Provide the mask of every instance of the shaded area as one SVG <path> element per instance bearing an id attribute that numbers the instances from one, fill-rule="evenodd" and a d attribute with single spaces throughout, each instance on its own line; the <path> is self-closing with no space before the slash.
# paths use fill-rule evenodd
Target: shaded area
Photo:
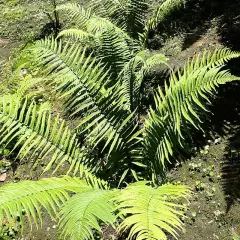
<path id="1" fill-rule="evenodd" d="M 231 141 L 229 145 L 228 153 L 225 160 L 222 163 L 222 170 L 221 168 L 222 174 L 222 180 L 221 182 L 223 190 L 225 194 L 225 199 L 227 207 L 227 213 L 235 203 L 240 200 L 240 132 L 237 134 L 239 135 L 236 140 L 236 136 L 235 136 L 229 140 Z"/>
<path id="2" fill-rule="evenodd" d="M 221 38 L 221 42 L 226 46 L 234 50 L 240 50 L 240 43 L 239 39 L 240 35 L 240 2 L 239 0 L 234 4 L 225 9 L 224 13 L 221 17 L 218 26 L 218 33 Z"/>
<path id="3" fill-rule="evenodd" d="M 238 38 L 240 35 L 240 19 L 239 15 L 240 5 L 240 1 L 238 0 L 221 1 L 213 0 L 187 0 L 184 8 L 177 10 L 173 11 L 165 20 L 158 25 L 158 30 L 151 34 L 149 44 L 151 48 L 156 49 L 162 47 L 164 42 L 170 37 L 177 36 L 183 36 L 182 49 L 186 49 L 194 44 L 198 44 L 198 42 L 201 38 L 213 25 L 217 27 L 220 40 L 223 44 L 223 45 L 237 49 L 236 45 L 240 50 L 240 43 L 238 42 Z"/>

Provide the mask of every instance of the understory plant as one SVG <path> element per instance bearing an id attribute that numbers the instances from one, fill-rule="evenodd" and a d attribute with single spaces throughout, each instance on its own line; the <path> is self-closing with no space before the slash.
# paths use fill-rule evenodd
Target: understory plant
<path id="1" fill-rule="evenodd" d="M 186 209 L 183 199 L 190 195 L 189 187 L 168 183 L 164 176 L 168 162 L 173 162 L 174 157 L 183 152 L 189 132 L 192 128 L 201 129 L 201 123 L 205 120 L 210 100 L 220 85 L 239 79 L 224 68 L 228 60 L 239 57 L 239 53 L 224 49 L 217 49 L 213 53 L 206 51 L 190 60 L 176 72 L 170 69 L 170 78 L 154 90 L 154 100 L 149 107 L 144 105 L 143 96 L 146 94 L 144 80 L 153 67 L 162 63 L 167 64 L 167 58 L 161 54 L 153 54 L 146 48 L 149 33 L 167 12 L 179 2 L 167 0 L 161 4 L 155 13 L 142 25 L 142 20 L 147 12 L 147 5 L 145 1 L 137 1 L 99 0 L 87 10 L 73 4 L 61 6 L 57 10 L 67 9 L 76 20 L 83 27 L 63 33 L 57 39 L 49 38 L 39 41 L 25 51 L 30 53 L 33 67 L 38 70 L 37 82 L 52 90 L 52 94 L 63 104 L 62 111 L 56 114 L 55 103 L 50 101 L 40 102 L 37 94 L 27 94 L 27 85 L 31 92 L 34 79 L 29 75 L 25 77 L 24 85 L 15 94 L 1 96 L 0 109 L 0 144 L 16 153 L 18 159 L 30 161 L 36 166 L 44 160 L 45 166 L 44 173 L 51 171 L 54 175 L 62 168 L 67 174 L 61 177 L 51 177 L 34 181 L 23 181 L 3 185 L 0 189 L 0 221 L 20 222 L 23 226 L 25 214 L 30 224 L 42 224 L 43 209 L 53 218 L 57 220 L 61 239 L 95 239 L 94 230 L 102 232 L 102 223 L 110 225 L 122 234 L 126 234 L 128 239 L 147 239 L 151 240 L 166 239 L 170 234 L 176 237 L 183 226 L 184 213 Z M 68 34 L 76 36 L 77 31 L 78 41 L 59 39 L 64 35 Z M 144 113 L 143 108 L 148 108 Z"/>

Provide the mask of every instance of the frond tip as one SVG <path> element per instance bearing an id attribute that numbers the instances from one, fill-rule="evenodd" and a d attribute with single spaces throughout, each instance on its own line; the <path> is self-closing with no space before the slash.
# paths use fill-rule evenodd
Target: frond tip
<path id="1" fill-rule="evenodd" d="M 98 190 L 92 189 L 77 194 L 68 201 L 62 209 L 60 213 L 61 217 L 59 226 L 62 231 L 62 235 L 64 239 L 80 240 L 83 239 L 95 239 L 93 235 L 92 229 L 96 229 L 97 231 L 102 232 L 99 224 L 99 220 L 105 223 L 109 223 L 113 225 L 116 218 L 114 214 L 115 206 L 111 200 L 113 196 L 113 191 L 104 190 L 96 189 Z"/>
<path id="2" fill-rule="evenodd" d="M 155 188 L 141 184 L 134 184 L 123 190 L 121 192 L 117 200 L 119 204 L 117 207 L 119 210 L 121 215 L 127 216 L 120 226 L 120 231 L 130 230 L 128 239 L 147 240 L 163 240 L 167 239 L 166 232 L 170 233 L 176 238 L 178 234 L 176 230 L 181 230 L 183 224 L 180 219 L 184 214 L 185 207 L 182 205 L 174 203 L 175 200 L 179 200 L 179 198 L 187 198 L 190 193 L 189 189 L 185 186 L 179 185 L 165 185 Z"/>
<path id="3" fill-rule="evenodd" d="M 28 219 L 29 223 L 34 222 L 38 228 L 38 223 L 42 224 L 42 214 L 41 209 L 44 208 L 53 219 L 56 215 L 58 208 L 63 203 L 69 199 L 69 195 L 68 192 L 77 192 L 90 189 L 86 182 L 77 178 L 71 178 L 66 176 L 62 178 L 54 178 L 42 179 L 38 181 L 22 181 L 18 183 L 10 183 L 5 185 L 0 188 L 0 224 L 5 220 L 18 220 L 22 226 L 24 222 L 23 219 L 24 214 Z"/>

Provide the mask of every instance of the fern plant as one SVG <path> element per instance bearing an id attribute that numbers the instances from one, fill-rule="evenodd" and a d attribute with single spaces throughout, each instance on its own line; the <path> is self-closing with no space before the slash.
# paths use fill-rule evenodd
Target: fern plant
<path id="1" fill-rule="evenodd" d="M 183 6 L 184 1 L 178 0 L 164 0 L 156 6 L 152 6 L 145 0 L 100 0 L 94 1 L 90 0 L 84 8 L 79 4 L 73 3 L 69 3 L 58 6 L 57 10 L 66 12 L 74 21 L 79 29 L 83 30 L 85 32 L 76 32 L 69 30 L 61 34 L 67 34 L 74 35 L 81 38 L 86 37 L 86 33 L 92 34 L 99 33 L 99 30 L 103 31 L 111 25 L 113 27 L 127 39 L 125 40 L 133 39 L 138 42 L 141 47 L 146 47 L 149 36 L 149 32 L 156 29 L 157 25 L 169 15 L 174 10 Z M 153 11 L 150 9 L 156 9 Z"/>
<path id="2" fill-rule="evenodd" d="M 0 221 L 18 220 L 24 225 L 23 215 L 26 215 L 30 223 L 35 222 L 36 226 L 42 222 L 42 209 L 58 221 L 62 239 L 94 239 L 93 229 L 102 232 L 100 223 L 109 224 L 119 232 L 126 232 L 129 239 L 167 240 L 168 233 L 176 237 L 183 224 L 181 220 L 186 210 L 181 199 L 187 198 L 191 191 L 184 185 L 163 184 L 162 178 L 166 169 L 167 162 L 171 162 L 178 152 L 184 150 L 187 133 L 192 127 L 200 129 L 210 103 L 210 99 L 219 85 L 239 79 L 223 68 L 228 60 L 239 57 L 239 53 L 224 49 L 218 49 L 213 53 L 207 51 L 189 61 L 176 73 L 172 71 L 168 82 L 155 90 L 154 102 L 145 115 L 141 113 L 144 78 L 153 67 L 162 63 L 167 64 L 167 58 L 161 54 L 152 54 L 146 48 L 149 33 L 166 14 L 181 3 L 180 1 L 165 0 L 149 18 L 145 18 L 148 7 L 145 1 L 101 0 L 89 2 L 90 7 L 86 10 L 75 4 L 69 4 L 58 7 L 59 11 L 65 9 L 76 21 L 78 29 L 63 31 L 60 35 L 78 36 L 81 45 L 52 38 L 39 41 L 28 49 L 35 65 L 44 80 L 42 84 L 53 87 L 53 92 L 64 104 L 64 114 L 55 115 L 49 102 L 38 104 L 34 97 L 24 96 L 27 87 L 32 85 L 26 81 L 15 95 L 1 96 L 0 109 L 0 143 L 18 153 L 17 157 L 22 160 L 31 160 L 35 165 L 44 160 L 46 164 L 44 172 L 56 173 L 63 165 L 68 167 L 67 176 L 6 184 L 0 188 Z M 68 123 L 74 118 L 74 126 Z"/>
<path id="3" fill-rule="evenodd" d="M 65 102 L 66 112 L 76 119 L 77 124 L 75 130 L 70 129 L 67 124 L 57 116 L 52 116 L 50 107 L 48 103 L 38 104 L 32 99 L 3 96 L 0 107 L 0 124 L 1 144 L 14 143 L 13 151 L 18 151 L 18 158 L 34 159 L 35 163 L 44 158 L 49 159 L 45 171 L 49 170 L 54 166 L 54 172 L 64 164 L 68 163 L 70 173 L 84 179 L 66 177 L 45 179 L 34 182 L 24 181 L 16 184 L 4 185 L 0 190 L 2 195 L 0 205 L 2 218 L 12 219 L 18 216 L 22 219 L 21 211 L 23 207 L 30 222 L 37 222 L 43 206 L 52 217 L 59 218 L 59 226 L 62 231 L 62 238 L 79 239 L 94 239 L 92 229 L 100 230 L 99 221 L 114 225 L 120 232 L 129 229 L 129 239 L 167 239 L 166 232 L 177 236 L 176 230 L 182 228 L 182 223 L 179 217 L 183 214 L 184 207 L 175 203 L 180 197 L 186 198 L 190 193 L 186 186 L 164 185 L 159 187 L 146 185 L 145 180 L 152 176 L 153 183 L 159 181 L 159 176 L 164 170 L 166 161 L 171 161 L 171 157 L 184 147 L 185 132 L 192 126 L 200 129 L 204 113 L 207 109 L 210 94 L 212 95 L 218 85 L 240 79 L 222 68 L 227 60 L 240 56 L 238 53 L 225 49 L 217 50 L 213 53 L 207 52 L 186 63 L 183 69 L 176 74 L 172 72 L 169 83 L 165 85 L 164 92 L 159 86 L 155 95 L 155 107 L 150 108 L 142 124 L 134 112 L 128 106 L 128 100 L 121 81 L 108 85 L 111 79 L 105 66 L 83 48 L 75 44 L 71 46 L 62 44 L 54 39 L 47 39 L 38 42 L 30 49 L 43 70 L 42 74 L 47 77 L 46 83 L 52 85 L 60 98 Z M 112 189 L 112 187 L 128 182 L 133 182 L 133 180 L 143 180 L 136 184 L 131 184 L 125 189 Z M 120 225 L 116 224 L 116 217 L 122 219 Z M 85 136 L 85 141 L 81 140 L 78 136 Z M 99 180 L 99 176 L 110 182 Z"/>
<path id="4" fill-rule="evenodd" d="M 184 148 L 184 138 L 190 126 L 201 129 L 201 123 L 209 103 L 209 94 L 213 94 L 217 86 L 240 78 L 230 74 L 230 72 L 221 68 L 227 60 L 238 57 L 239 53 L 224 49 L 217 50 L 212 53 L 207 51 L 187 62 L 183 68 L 177 73 L 171 72 L 169 84 L 165 84 L 165 89 L 158 88 L 155 95 L 155 106 L 150 108 L 147 114 L 148 116 L 141 124 L 136 110 L 139 106 L 138 98 L 133 95 L 138 96 L 141 83 L 133 85 L 121 78 L 117 83 L 109 87 L 108 82 L 112 80 L 104 68 L 91 54 L 86 56 L 85 49 L 74 44 L 69 50 L 67 45 L 61 50 L 62 44 L 50 39 L 38 42 L 33 50 L 40 64 L 48 64 L 44 74 L 51 75 L 50 83 L 55 84 L 56 89 L 65 102 L 67 108 L 71 110 L 71 116 L 80 117 L 79 124 L 76 128 L 79 133 L 85 134 L 87 139 L 91 139 L 94 148 L 98 146 L 103 146 L 103 150 L 106 150 L 107 155 L 103 157 L 104 163 L 99 159 L 101 167 L 105 164 L 104 175 L 108 177 L 117 169 L 124 175 L 130 171 L 137 180 L 136 165 L 141 168 L 149 168 L 147 172 L 158 174 L 164 171 L 165 162 L 170 160 L 174 153 Z M 148 61 L 140 55 L 134 61 L 135 68 L 136 61 L 148 65 Z M 119 74 L 128 75 L 128 66 L 126 68 Z M 158 61 L 163 56 L 157 55 Z M 94 166 L 99 165 L 94 161 Z M 91 70 L 95 63 L 95 69 Z M 155 54 L 150 61 L 154 60 Z M 138 72 L 141 76 L 143 73 Z M 143 66 L 142 71 L 145 71 Z"/>
<path id="5" fill-rule="evenodd" d="M 161 4 L 157 12 L 152 15 L 149 19 L 145 21 L 147 18 L 146 14 L 149 7 L 146 1 L 124 1 L 101 0 L 97 1 L 90 1 L 85 9 L 80 5 L 70 3 L 58 6 L 56 10 L 66 13 L 74 21 L 77 28 L 63 30 L 58 37 L 66 36 L 78 40 L 86 47 L 93 50 L 94 55 L 104 63 L 109 70 L 111 78 L 114 83 L 118 80 L 130 86 L 135 86 L 141 91 L 136 91 L 130 98 L 129 107 L 133 112 L 137 106 L 135 103 L 141 101 L 141 96 L 145 94 L 143 86 L 145 77 L 151 69 L 160 64 L 167 64 L 168 59 L 162 54 L 154 54 L 146 48 L 149 31 L 157 26 L 157 22 L 167 14 L 167 12 L 181 5 L 180 1 L 167 1 Z M 153 24 L 146 24 L 150 22 Z"/>

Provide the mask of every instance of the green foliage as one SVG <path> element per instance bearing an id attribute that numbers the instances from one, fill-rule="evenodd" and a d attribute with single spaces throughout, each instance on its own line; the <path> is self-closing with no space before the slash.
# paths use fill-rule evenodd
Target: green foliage
<path id="1" fill-rule="evenodd" d="M 70 164 L 70 172 L 73 168 L 75 175 L 79 169 L 80 171 L 80 176 L 84 175 L 92 184 L 101 185 L 104 183 L 97 180 L 83 164 L 85 156 L 85 152 L 84 149 L 79 149 L 79 144 L 76 138 L 76 134 L 72 134 L 68 127 L 66 125 L 64 121 L 60 121 L 59 116 L 54 119 L 53 118 L 50 112 L 50 106 L 46 103 L 39 106 L 33 101 L 28 106 L 28 100 L 23 100 L 14 97 L 4 96 L 0 106 L 0 119 L 1 129 L 0 134 L 2 138 L 0 144 L 5 144 L 6 147 L 10 142 L 15 142 L 13 149 L 14 150 L 19 147 L 18 156 L 22 159 L 28 156 L 29 158 L 37 160 L 38 159 L 44 159 L 52 153 L 52 157 L 45 169 L 45 171 L 49 170 L 53 164 L 57 164 L 55 171 L 59 168 L 64 161 L 68 161 Z"/>
<path id="2" fill-rule="evenodd" d="M 131 185 L 125 189 L 121 190 L 106 190 L 91 188 L 85 181 L 65 176 L 61 178 L 52 178 L 42 179 L 38 181 L 22 181 L 18 183 L 12 183 L 4 185 L 0 190 L 0 221 L 4 219 L 8 220 L 17 219 L 23 225 L 23 216 L 26 215 L 29 222 L 34 222 L 38 228 L 39 221 L 42 225 L 42 208 L 54 219 L 59 219 L 59 228 L 62 229 L 62 235 L 63 239 L 94 239 L 92 229 L 102 232 L 99 223 L 109 223 L 115 228 L 117 216 L 124 220 L 119 227 L 119 232 L 124 229 L 131 228 L 129 239 L 136 235 L 138 239 L 166 239 L 166 234 L 160 229 L 163 229 L 175 235 L 175 229 L 182 228 L 182 223 L 178 217 L 183 214 L 184 206 L 173 203 L 180 198 L 188 198 L 190 191 L 185 186 L 167 185 L 155 188 L 145 185 L 146 181 Z"/>
<path id="3" fill-rule="evenodd" d="M 4 217 L 9 221 L 12 219 L 18 219 L 19 223 L 24 225 L 23 214 L 27 216 L 29 222 L 34 222 L 38 228 L 39 220 L 42 225 L 42 216 L 41 207 L 43 207 L 52 217 L 56 216 L 58 209 L 62 203 L 66 202 L 69 198 L 68 191 L 74 192 L 78 192 L 90 189 L 89 185 L 85 182 L 76 178 L 65 177 L 61 178 L 54 178 L 42 179 L 38 181 L 24 181 L 17 183 L 10 183 L 5 185 L 0 188 L 0 222 L 2 222 Z"/>
<path id="4" fill-rule="evenodd" d="M 110 25 L 108 24 L 102 25 L 100 22 L 104 21 L 109 20 L 120 30 L 126 32 L 126 34 L 134 39 L 138 40 L 141 46 L 145 47 L 147 45 L 148 37 L 150 31 L 155 29 L 159 23 L 163 20 L 175 9 L 179 8 L 183 5 L 183 1 L 177 0 L 166 0 L 159 3 L 157 7 L 153 6 L 156 10 L 148 16 L 148 12 L 151 8 L 146 0 L 101 0 L 95 1 L 91 0 L 87 5 L 86 10 L 81 6 L 76 4 L 68 3 L 57 7 L 57 10 L 63 11 L 67 13 L 73 19 L 79 29 L 89 32 L 90 29 L 96 29 L 96 23 L 98 26 L 101 24 L 101 30 L 103 30 Z M 71 33 L 74 34 L 74 31 Z"/>
<path id="5" fill-rule="evenodd" d="M 65 122 L 58 117 L 52 118 L 49 104 L 45 103 L 39 106 L 32 100 L 14 98 L 10 96 L 2 98 L 2 104 L 0 108 L 0 115 L 2 143 L 6 144 L 15 141 L 14 150 L 19 149 L 18 154 L 20 158 L 29 157 L 33 159 L 42 159 L 51 156 L 50 160 L 46 168 L 47 171 L 55 164 L 57 170 L 66 160 L 70 165 L 70 170 L 74 170 L 75 175 L 80 168 L 80 177 L 85 179 L 94 189 L 86 191 L 81 191 L 72 198 L 70 202 L 66 202 L 60 212 L 60 226 L 63 230 L 63 237 L 73 236 L 77 239 L 86 239 L 93 238 L 91 228 L 101 231 L 97 219 L 107 223 L 113 224 L 114 220 L 113 209 L 115 214 L 126 217 L 119 228 L 120 232 L 130 228 L 129 239 L 166 239 L 165 230 L 176 237 L 176 229 L 181 229 L 181 222 L 179 218 L 182 214 L 183 207 L 174 203 L 179 197 L 187 197 L 188 190 L 183 187 L 164 185 L 156 189 L 145 185 L 132 185 L 123 190 L 100 190 L 99 187 L 108 187 L 105 182 L 95 177 L 89 169 L 101 176 L 112 179 L 114 185 L 120 175 L 119 185 L 126 181 L 148 179 L 153 173 L 153 181 L 158 181 L 159 177 L 164 171 L 166 160 L 171 161 L 171 156 L 182 150 L 186 133 L 192 126 L 200 129 L 204 114 L 207 109 L 209 98 L 220 84 L 239 79 L 222 68 L 227 60 L 238 57 L 240 54 L 225 49 L 217 50 L 212 54 L 207 52 L 186 63 L 182 71 L 172 72 L 169 83 L 165 85 L 164 91 L 159 87 L 155 94 L 155 108 L 150 108 L 144 122 L 140 126 L 135 109 L 140 108 L 137 98 L 143 77 L 149 68 L 160 62 L 167 62 L 162 54 L 149 56 L 147 50 L 137 54 L 135 58 L 131 59 L 119 74 L 117 83 L 112 83 L 111 74 L 101 62 L 84 48 L 69 43 L 65 45 L 52 39 L 47 39 L 38 42 L 31 49 L 48 82 L 55 88 L 57 93 L 65 102 L 66 112 L 78 119 L 77 133 L 88 138 L 87 145 L 78 140 L 78 135 L 70 130 Z M 102 157 L 89 154 L 88 147 L 101 150 Z M 28 215 L 35 218 L 34 210 L 31 206 Z M 83 201 L 82 208 L 77 205 L 78 201 Z M 7 213 L 9 219 L 12 215 L 11 209 Z M 158 216 L 161 211 L 162 218 L 152 217 L 147 216 Z M 138 85 L 129 86 L 127 81 L 131 82 Z M 21 208 L 13 208 L 15 212 Z M 36 202 L 36 211 L 39 207 Z M 25 197 L 30 200 L 30 195 Z"/>
<path id="6" fill-rule="evenodd" d="M 112 226 L 116 219 L 114 212 L 116 207 L 113 202 L 112 199 L 114 195 L 113 191 L 102 190 L 98 189 L 93 189 L 91 190 L 83 191 L 79 193 L 74 196 L 65 204 L 60 213 L 60 221 L 59 228 L 62 229 L 62 235 L 65 240 L 68 236 L 72 239 L 94 239 L 92 229 L 96 229 L 97 231 L 102 232 L 101 228 L 99 224 L 99 220 L 103 223 L 112 224 Z"/>
<path id="7" fill-rule="evenodd" d="M 122 164 L 116 161 L 123 161 L 127 157 L 129 162 L 137 153 L 135 148 L 140 132 L 135 132 L 138 126 L 135 121 L 134 117 L 134 113 L 127 112 L 124 108 L 124 93 L 121 88 L 115 87 L 108 88 L 106 84 L 109 84 L 108 72 L 103 68 L 101 63 L 97 63 L 97 59 L 90 56 L 86 56 L 86 50 L 78 47 L 77 45 L 73 45 L 70 49 L 66 45 L 62 50 L 61 43 L 57 44 L 55 40 L 45 40 L 37 43 L 34 50 L 36 58 L 40 60 L 40 64 L 48 64 L 45 72 L 48 76 L 51 73 L 52 84 L 55 84 L 56 90 L 61 92 L 61 98 L 64 98 L 67 111 L 71 113 L 71 116 L 82 116 L 77 127 L 79 133 L 89 133 L 85 136 L 92 142 L 94 148 L 105 141 L 103 148 L 108 151 L 107 160 L 105 171 L 110 168 L 114 164 Z M 98 158 L 94 165 L 103 168 L 102 160 Z M 116 152 L 120 155 L 117 159 L 111 158 Z M 110 159 L 115 162 L 108 161 Z"/>
<path id="8" fill-rule="evenodd" d="M 156 7 L 154 11 L 147 20 L 145 24 L 144 32 L 141 34 L 140 35 L 141 42 L 146 46 L 148 39 L 149 32 L 156 29 L 159 23 L 165 19 L 172 11 L 179 8 L 183 5 L 184 1 L 182 0 L 166 0 Z"/>
<path id="9" fill-rule="evenodd" d="M 128 217 L 120 224 L 120 231 L 126 231 L 126 229 L 130 229 L 130 231 L 128 239 L 147 239 L 152 240 L 163 239 L 167 239 L 166 232 L 170 233 L 177 238 L 177 234 L 176 229 L 182 229 L 182 222 L 178 217 L 184 215 L 183 206 L 174 203 L 173 200 L 178 200 L 180 196 L 186 198 L 189 193 L 184 186 L 168 185 L 164 185 L 158 188 L 154 188 L 144 185 L 140 181 L 140 183 L 130 186 L 122 191 L 122 192 L 118 198 L 119 203 L 118 208 L 121 214 Z"/>
<path id="10" fill-rule="evenodd" d="M 181 217 L 186 210 L 181 201 L 189 196 L 190 190 L 185 186 L 166 184 L 160 185 L 166 169 L 166 161 L 171 162 L 176 154 L 184 150 L 185 142 L 188 132 L 192 128 L 201 129 L 201 124 L 204 120 L 210 100 L 219 85 L 239 79 L 223 68 L 228 60 L 239 57 L 239 53 L 224 49 L 217 49 L 214 53 L 206 52 L 187 62 L 184 67 L 176 72 L 171 71 L 170 79 L 156 89 L 152 105 L 146 112 L 142 112 L 146 77 L 152 69 L 161 64 L 167 64 L 168 59 L 161 53 L 152 53 L 146 49 L 149 34 L 166 15 L 182 5 L 181 1 L 166 0 L 161 3 L 154 13 L 147 19 L 148 6 L 145 0 L 101 0 L 89 2 L 89 8 L 84 9 L 79 5 L 70 3 L 57 7 L 57 11 L 66 11 L 75 21 L 78 29 L 68 29 L 60 33 L 57 39 L 49 38 L 38 41 L 29 48 L 33 64 L 41 78 L 25 77 L 20 88 L 14 95 L 1 96 L 0 111 L 0 143 L 16 152 L 18 158 L 34 161 L 35 165 L 41 160 L 48 161 L 45 172 L 53 168 L 53 174 L 66 162 L 69 168 L 67 173 L 80 178 L 68 177 L 43 179 L 35 182 L 23 181 L 16 184 L 7 184 L 0 188 L 0 221 L 20 218 L 20 223 L 23 224 L 23 209 L 29 221 L 38 225 L 38 221 L 42 222 L 42 209 L 58 220 L 63 239 L 94 239 L 94 231 L 102 232 L 101 223 L 110 224 L 120 232 L 129 232 L 128 239 L 141 239 L 158 240 L 167 239 L 167 233 L 177 237 L 177 231 L 182 229 Z M 53 114 L 50 102 L 39 104 L 35 98 L 27 93 L 37 81 L 52 88 L 55 94 L 64 104 L 63 114 Z M 61 40 L 63 36 L 74 36 L 82 44 Z M 74 125 L 69 125 L 69 119 L 74 119 Z M 126 188 L 118 189 L 125 184 Z"/>
<path id="11" fill-rule="evenodd" d="M 239 80 L 239 77 L 233 76 L 228 70 L 222 70 L 222 67 L 227 60 L 237 57 L 239 57 L 239 53 L 233 52 L 226 49 L 219 49 L 212 54 L 209 52 L 204 52 L 202 57 L 198 56 L 191 61 L 186 63 L 182 72 L 180 71 L 176 74 L 172 72 L 169 85 L 165 84 L 165 88 L 164 90 L 159 87 L 155 97 L 155 111 L 151 108 L 148 114 L 148 118 L 145 123 L 144 152 L 155 169 L 161 169 L 167 159 L 169 161 L 171 156 L 180 149 L 183 149 L 184 141 L 183 143 L 185 133 L 189 131 L 189 125 L 191 125 L 198 129 L 201 129 L 201 124 L 204 119 L 204 112 L 207 111 L 207 105 L 211 104 L 208 95 L 212 96 L 218 86 L 234 80 Z"/>

